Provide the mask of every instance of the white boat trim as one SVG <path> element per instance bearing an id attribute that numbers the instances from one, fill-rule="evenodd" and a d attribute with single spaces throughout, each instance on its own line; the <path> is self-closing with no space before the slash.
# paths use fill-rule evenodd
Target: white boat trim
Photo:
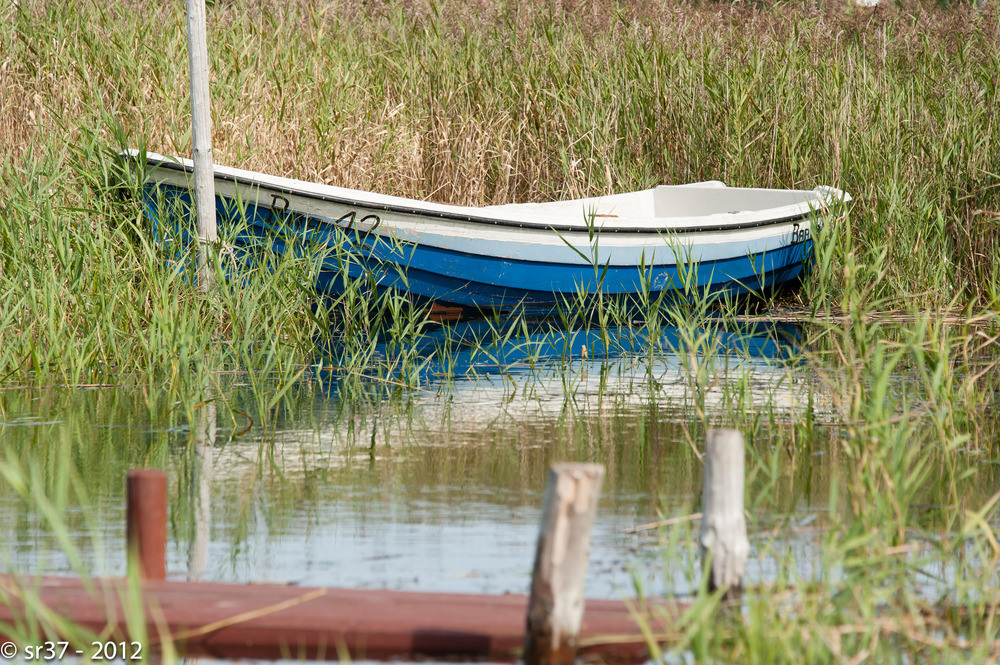
<path id="1" fill-rule="evenodd" d="M 662 186 L 641 192 L 544 203 L 523 203 L 481 207 L 461 206 L 429 202 L 310 182 L 216 165 L 214 174 L 216 181 L 227 181 L 246 187 L 261 187 L 284 196 L 293 196 L 368 210 L 495 226 L 573 233 L 596 231 L 614 234 L 706 233 L 739 230 L 798 221 L 836 202 L 850 200 L 850 195 L 830 187 L 820 187 L 810 190 L 743 189 L 738 190 L 766 196 L 796 196 L 800 201 L 789 205 L 707 215 L 665 216 L 617 216 L 616 206 L 630 197 L 652 197 L 663 190 L 731 189 L 716 181 L 674 186 Z M 185 175 L 185 181 L 170 183 L 188 187 L 186 176 L 194 172 L 191 160 L 169 157 L 150 152 L 145 154 L 146 163 L 154 168 L 161 167 Z M 122 153 L 138 161 L 144 155 L 138 149 Z M 156 176 L 158 180 L 174 180 L 164 174 Z M 272 202 L 257 201 L 268 206 Z M 300 204 L 295 210 L 305 210 Z"/>

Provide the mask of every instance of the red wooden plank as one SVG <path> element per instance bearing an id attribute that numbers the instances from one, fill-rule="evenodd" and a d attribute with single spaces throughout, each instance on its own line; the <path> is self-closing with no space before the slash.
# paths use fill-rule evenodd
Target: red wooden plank
<path id="1" fill-rule="evenodd" d="M 147 635 L 170 637 L 181 653 L 227 658 L 284 658 L 339 659 L 345 649 L 353 659 L 457 657 L 511 660 L 521 653 L 528 598 L 518 595 L 494 596 L 266 585 L 180 582 L 148 580 L 141 585 Z M 122 599 L 127 597 L 124 580 L 117 578 L 91 580 L 94 592 L 88 591 L 82 579 L 53 577 L 35 579 L 0 577 L 0 589 L 32 588 L 40 601 L 62 616 L 110 639 L 127 640 Z M 635 660 L 644 658 L 647 648 L 624 601 L 587 600 L 581 639 L 590 653 L 600 653 L 614 659 Z M 26 615 L 19 601 L 0 602 L 0 624 L 12 624 Z M 591 644 L 596 636 L 617 635 L 612 644 Z M 661 605 L 655 625 L 660 627 L 667 614 Z"/>

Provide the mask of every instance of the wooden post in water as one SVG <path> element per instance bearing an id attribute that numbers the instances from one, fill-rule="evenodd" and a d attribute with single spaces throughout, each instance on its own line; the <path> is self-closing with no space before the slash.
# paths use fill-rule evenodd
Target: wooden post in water
<path id="1" fill-rule="evenodd" d="M 568 665 L 575 660 L 584 609 L 584 585 L 593 525 L 600 491 L 605 472 L 603 465 L 562 463 L 551 466 L 544 501 L 528 610 L 524 652 L 524 665 Z"/>
<path id="2" fill-rule="evenodd" d="M 709 590 L 725 589 L 728 598 L 738 597 L 742 587 L 742 579 L 749 550 L 744 513 L 744 477 L 745 455 L 743 435 L 737 430 L 709 429 L 707 435 L 706 454 L 704 458 L 703 511 L 699 541 L 701 549 L 703 566 L 710 561 L 711 569 L 708 573 Z"/>
<path id="3" fill-rule="evenodd" d="M 211 109 L 209 91 L 209 67 L 208 62 L 205 0 L 187 0 L 188 36 L 192 119 L 193 155 L 195 178 L 196 213 L 199 241 L 198 264 L 198 287 L 207 291 L 211 282 L 211 274 L 208 263 L 209 246 L 214 247 L 217 243 L 214 173 L 211 145 Z"/>
<path id="4" fill-rule="evenodd" d="M 138 566 L 138 572 L 143 578 L 153 580 L 163 580 L 166 576 L 167 498 L 167 487 L 166 476 L 161 470 L 147 469 L 132 469 L 127 475 L 127 554 L 129 567 Z"/>

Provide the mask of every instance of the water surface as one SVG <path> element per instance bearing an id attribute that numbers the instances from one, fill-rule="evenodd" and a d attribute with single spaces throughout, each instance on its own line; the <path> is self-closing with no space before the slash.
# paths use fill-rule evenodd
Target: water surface
<path id="1" fill-rule="evenodd" d="M 12 482 L 0 483 L 0 551 L 7 569 L 25 573 L 121 574 L 124 569 L 124 477 L 130 467 L 151 466 L 167 470 L 170 489 L 169 578 L 482 593 L 527 592 L 548 465 L 558 460 L 604 463 L 607 474 L 594 533 L 586 593 L 599 598 L 632 595 L 636 586 L 653 594 L 687 594 L 697 583 L 696 519 L 683 519 L 698 510 L 702 471 L 698 453 L 706 424 L 723 424 L 756 413 L 748 438 L 748 511 L 753 550 L 746 582 L 772 580 L 780 560 L 791 554 L 804 578 L 815 571 L 832 470 L 837 468 L 839 446 L 835 404 L 797 358 L 796 330 L 754 327 L 713 336 L 711 359 L 677 355 L 633 336 L 627 345 L 586 330 L 553 343 L 551 335 L 513 335 L 489 348 L 470 342 L 446 360 L 428 365 L 416 390 L 375 382 L 368 398 L 346 390 L 335 369 L 310 369 L 267 414 L 259 411 L 262 378 L 236 372 L 219 375 L 212 402 L 191 408 L 158 387 L 126 385 L 86 390 L 44 389 L 0 392 L 0 435 L 8 466 L 30 480 L 29 498 L 21 497 Z M 630 527 L 669 518 L 680 522 L 672 530 L 626 533 Z M 39 509 L 39 498 L 55 507 L 51 516 Z"/>

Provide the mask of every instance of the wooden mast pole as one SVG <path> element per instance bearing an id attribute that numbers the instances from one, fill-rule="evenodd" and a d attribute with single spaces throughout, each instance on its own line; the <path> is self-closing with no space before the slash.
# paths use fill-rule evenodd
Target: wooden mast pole
<path id="1" fill-rule="evenodd" d="M 195 176 L 196 213 L 199 242 L 197 277 L 199 289 L 208 291 L 211 281 L 208 258 L 209 245 L 214 246 L 218 239 L 217 235 L 213 162 L 211 148 L 211 109 L 209 93 L 209 69 L 207 47 L 205 0 L 187 0 L 188 36 L 192 117 L 193 157 Z"/>

